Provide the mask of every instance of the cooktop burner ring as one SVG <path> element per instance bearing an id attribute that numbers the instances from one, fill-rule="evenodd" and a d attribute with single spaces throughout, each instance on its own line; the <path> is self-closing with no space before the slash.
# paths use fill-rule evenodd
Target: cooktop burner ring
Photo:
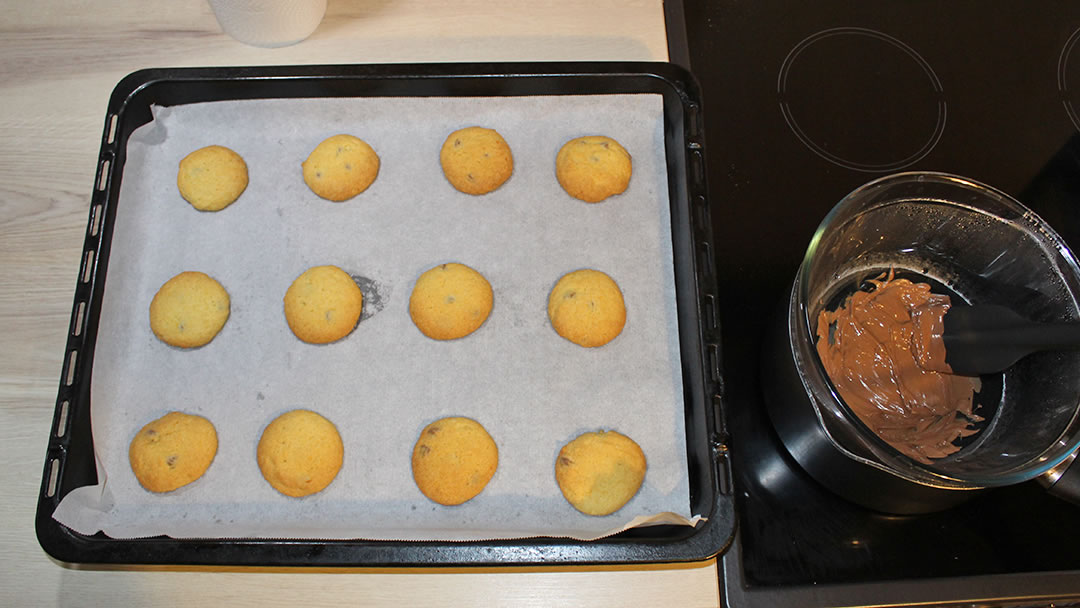
<path id="1" fill-rule="evenodd" d="M 1070 98 L 1071 92 L 1068 85 L 1068 66 L 1071 55 L 1080 40 L 1080 28 L 1077 28 L 1069 37 L 1059 56 L 1057 69 L 1058 89 L 1067 114 L 1075 128 L 1080 129 L 1080 115 Z"/>
<path id="2" fill-rule="evenodd" d="M 777 90 L 782 114 L 788 126 L 805 146 L 821 157 L 839 166 L 858 171 L 878 173 L 898 170 L 916 163 L 930 153 L 940 140 L 944 132 L 947 115 L 947 107 L 944 96 L 944 89 L 939 78 L 931 66 L 915 49 L 896 38 L 875 30 L 858 27 L 837 27 L 824 30 L 804 38 L 786 55 L 777 78 Z M 918 72 L 926 76 L 932 98 L 932 107 L 927 108 L 933 116 L 933 126 L 929 135 L 924 141 L 918 141 L 892 158 L 869 161 L 859 160 L 848 154 L 831 151 L 827 145 L 819 143 L 797 119 L 791 105 L 798 98 L 790 92 L 793 68 L 806 51 L 820 42 L 841 37 L 853 37 L 857 40 L 871 40 L 885 43 L 888 49 L 901 52 L 901 56 L 914 62 Z M 914 147 L 914 152 L 906 152 Z"/>

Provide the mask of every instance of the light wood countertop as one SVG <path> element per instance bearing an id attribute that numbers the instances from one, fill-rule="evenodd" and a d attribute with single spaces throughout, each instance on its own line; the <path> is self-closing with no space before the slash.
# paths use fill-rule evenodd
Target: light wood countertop
<path id="1" fill-rule="evenodd" d="M 3 1 L 0 42 L 0 319 L 5 347 L 0 352 L 0 444 L 3 460 L 0 500 L 0 606 L 70 606 L 215 605 L 264 606 L 325 605 L 572 606 L 716 606 L 719 601 L 716 562 L 640 567 L 291 571 L 274 570 L 149 568 L 83 569 L 54 563 L 38 545 L 32 524 L 55 400 L 106 105 L 113 87 L 127 73 L 146 67 L 466 61 L 591 60 L 667 61 L 662 0 L 602 0 L 592 3 L 556 0 L 490 2 L 479 0 L 329 0 L 327 15 L 312 37 L 298 45 L 271 50 L 246 46 L 223 35 L 204 0 L 96 0 Z"/>

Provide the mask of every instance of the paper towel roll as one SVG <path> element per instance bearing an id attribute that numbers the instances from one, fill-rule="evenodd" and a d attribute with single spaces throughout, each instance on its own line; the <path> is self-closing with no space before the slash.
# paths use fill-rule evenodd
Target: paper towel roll
<path id="1" fill-rule="evenodd" d="M 240 42 L 261 47 L 278 47 L 294 44 L 307 38 L 317 27 L 325 14 L 327 0 L 207 0 L 224 32 Z"/>

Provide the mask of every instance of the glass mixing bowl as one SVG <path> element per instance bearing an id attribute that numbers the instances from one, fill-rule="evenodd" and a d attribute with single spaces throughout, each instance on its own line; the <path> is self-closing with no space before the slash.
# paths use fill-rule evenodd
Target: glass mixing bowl
<path id="1" fill-rule="evenodd" d="M 982 377 L 982 388 L 975 396 L 978 432 L 959 441 L 960 451 L 924 465 L 901 454 L 870 430 L 844 403 L 822 366 L 814 346 L 818 314 L 824 307 L 832 310 L 866 280 L 894 268 L 898 275 L 931 283 L 935 292 L 947 292 L 956 302 L 1002 304 L 1035 321 L 1080 321 L 1080 267 L 1063 240 L 1034 213 L 1003 192 L 968 179 L 943 173 L 898 173 L 869 183 L 850 193 L 825 217 L 813 237 L 795 280 L 787 312 L 792 354 L 804 388 L 828 440 L 850 458 L 915 483 L 942 489 L 970 489 L 1009 485 L 1038 477 L 1060 464 L 1080 447 L 1080 351 L 1041 352 L 1028 356 L 1003 373 Z"/>

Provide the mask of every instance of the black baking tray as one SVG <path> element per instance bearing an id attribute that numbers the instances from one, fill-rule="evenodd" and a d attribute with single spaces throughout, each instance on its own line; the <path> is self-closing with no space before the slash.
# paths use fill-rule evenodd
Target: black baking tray
<path id="1" fill-rule="evenodd" d="M 363 567 L 642 563 L 696 561 L 710 558 L 727 549 L 735 527 L 734 502 L 730 492 L 726 431 L 724 423 L 719 335 L 709 202 L 706 197 L 702 107 L 699 87 L 687 70 L 669 63 L 635 62 L 565 63 L 417 64 L 147 69 L 133 73 L 118 82 L 109 101 L 59 387 L 36 514 L 36 531 L 41 546 L 55 559 L 68 563 L 269 566 Z M 183 539 L 160 537 L 127 540 L 79 534 L 51 518 L 60 500 L 74 488 L 97 483 L 92 437 L 90 391 L 95 342 L 115 216 L 128 139 L 134 130 L 152 119 L 151 107 L 240 99 L 343 97 L 444 97 L 624 94 L 662 94 L 686 428 L 691 509 L 708 518 L 693 527 L 664 525 L 634 529 L 596 541 L 542 538 L 472 542 L 416 542 L 355 540 Z"/>

